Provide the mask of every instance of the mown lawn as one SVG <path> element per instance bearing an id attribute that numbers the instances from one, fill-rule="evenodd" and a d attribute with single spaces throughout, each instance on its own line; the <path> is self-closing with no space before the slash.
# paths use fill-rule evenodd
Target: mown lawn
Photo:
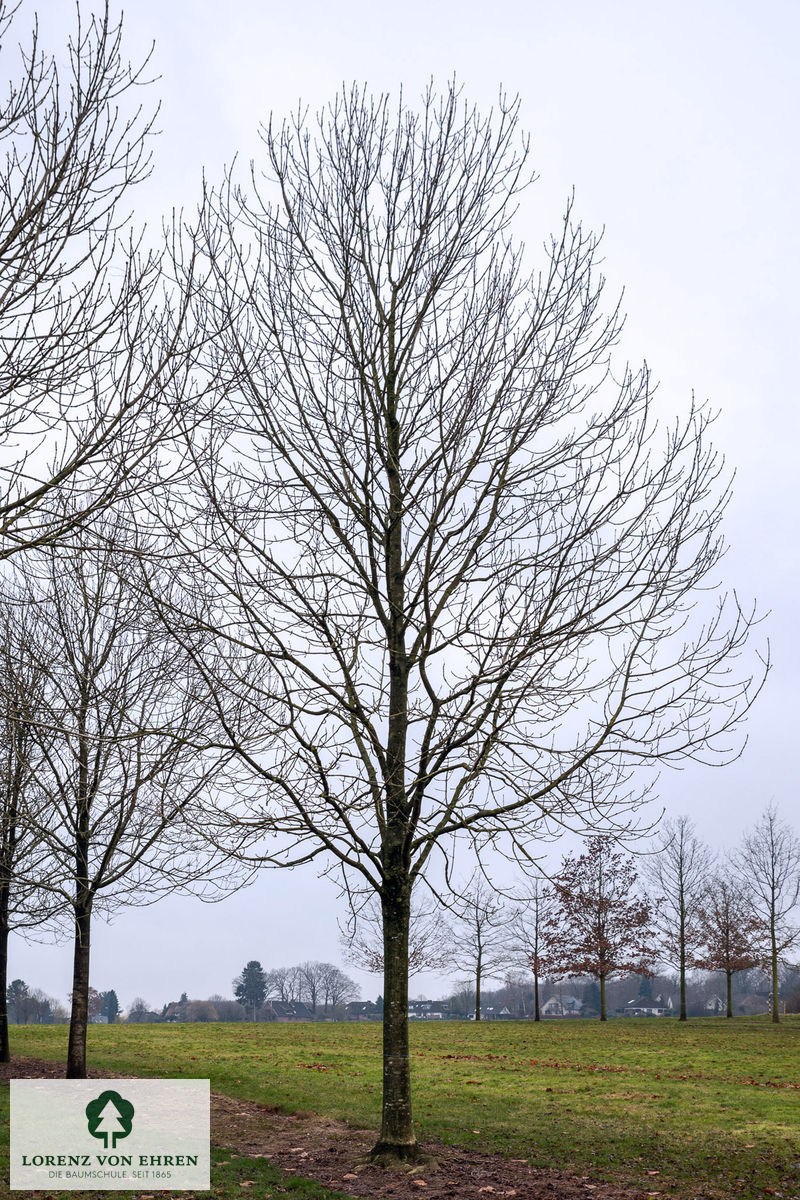
<path id="1" fill-rule="evenodd" d="M 420 1023 L 411 1029 L 417 1135 L 529 1159 L 534 1165 L 580 1169 L 603 1178 L 636 1183 L 654 1192 L 746 1198 L 763 1196 L 769 1189 L 800 1197 L 800 1018 L 788 1018 L 777 1028 L 762 1018 L 706 1019 L 681 1024 L 672 1020 L 617 1020 L 601 1026 L 599 1022 Z M 313 1110 L 377 1129 L 380 1097 L 380 1028 L 371 1024 L 275 1025 L 187 1025 L 90 1027 L 90 1063 L 125 1074 L 210 1077 L 213 1090 L 292 1110 Z M 58 1027 L 18 1027 L 13 1030 L 12 1053 L 55 1059 L 65 1056 L 66 1029 Z"/>

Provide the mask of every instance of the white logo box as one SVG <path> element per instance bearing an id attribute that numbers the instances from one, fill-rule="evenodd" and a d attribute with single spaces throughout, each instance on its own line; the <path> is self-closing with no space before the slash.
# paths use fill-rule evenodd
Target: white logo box
<path id="1" fill-rule="evenodd" d="M 210 1080 L 151 1080 L 129 1079 L 74 1080 L 11 1079 L 10 1084 L 10 1185 L 12 1190 L 128 1190 L 147 1191 L 174 1190 L 210 1190 Z"/>

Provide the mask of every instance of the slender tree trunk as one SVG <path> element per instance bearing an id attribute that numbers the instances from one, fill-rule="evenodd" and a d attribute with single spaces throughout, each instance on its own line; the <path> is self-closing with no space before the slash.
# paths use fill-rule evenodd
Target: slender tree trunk
<path id="1" fill-rule="evenodd" d="M 73 1079 L 86 1079 L 86 1042 L 88 1019 L 88 1000 L 90 955 L 91 899 L 84 894 L 74 905 L 75 936 L 73 964 L 72 996 L 66 1077 Z"/>
<path id="2" fill-rule="evenodd" d="M 679 1021 L 687 1021 L 686 973 L 686 945 L 685 922 L 685 912 L 681 898 L 681 906 L 679 930 L 679 957 L 680 993 L 680 1006 Z"/>
<path id="3" fill-rule="evenodd" d="M 405 640 L 406 619 L 403 562 L 402 522 L 404 502 L 401 475 L 401 430 L 397 415 L 394 312 L 390 313 L 388 332 L 389 348 L 386 387 L 386 470 L 389 496 L 385 544 L 385 580 L 389 609 L 386 647 L 389 675 L 385 779 L 386 818 L 382 844 L 382 907 L 384 946 L 383 1089 L 381 1131 L 371 1156 L 407 1159 L 418 1157 L 418 1147 L 413 1129 L 408 1032 L 408 954 L 411 894 L 410 866 L 410 806 L 405 785 L 408 719 L 408 689 L 409 669 Z"/>
<path id="4" fill-rule="evenodd" d="M 534 974 L 534 1020 L 538 1022 L 541 1020 L 540 1010 L 539 981 L 538 974 Z"/>
<path id="5" fill-rule="evenodd" d="M 383 1066 L 383 1096 L 381 1129 L 378 1141 L 372 1152 L 372 1156 L 385 1155 L 407 1159 L 417 1157 L 417 1147 L 412 1118 L 408 1024 L 408 945 L 410 914 L 410 893 L 408 882 L 394 881 L 394 887 L 387 881 L 383 901 L 384 955 Z"/>
<path id="6" fill-rule="evenodd" d="M 481 981 L 482 967 L 480 946 L 479 945 L 476 966 L 476 978 L 475 1001 L 475 1021 L 481 1021 Z"/>
<path id="7" fill-rule="evenodd" d="M 771 965 L 772 987 L 772 1023 L 779 1023 L 780 1019 L 779 1014 L 779 998 L 778 991 L 779 987 L 778 970 L 778 956 L 774 912 L 771 917 L 770 927 L 771 941 Z"/>
<path id="8" fill-rule="evenodd" d="M 607 1020 L 606 1009 L 606 978 L 605 973 L 601 973 L 599 981 L 600 983 L 600 1020 L 604 1022 Z"/>
<path id="9" fill-rule="evenodd" d="M 8 971 L 8 953 L 10 898 L 18 840 L 18 821 L 19 805 L 23 787 L 24 767 L 27 739 L 16 721 L 11 727 L 7 752 L 8 758 L 7 767 L 11 783 L 4 799 L 5 809 L 2 834 L 2 861 L 0 865 L 0 1063 L 10 1063 L 10 1052 L 7 1001 Z"/>
<path id="10" fill-rule="evenodd" d="M 732 976 L 733 972 L 730 970 L 726 970 L 726 1018 L 733 1018 L 732 1005 Z"/>
<path id="11" fill-rule="evenodd" d="M 76 798 L 75 851 L 75 895 L 73 904 L 74 922 L 74 945 L 71 1011 L 66 1078 L 86 1079 L 86 1039 L 88 1019 L 88 995 L 89 983 L 91 918 L 93 897 L 89 886 L 90 808 L 89 789 L 89 744 L 85 732 L 85 702 L 81 718 L 82 726 L 79 747 L 78 782 Z"/>
<path id="12" fill-rule="evenodd" d="M 8 982 L 7 975 L 9 930 L 8 923 L 8 912 L 9 904 L 7 883 L 3 882 L 0 886 L 0 1062 L 7 1063 L 11 1061 L 10 1056 L 7 999 L 7 990 Z"/>

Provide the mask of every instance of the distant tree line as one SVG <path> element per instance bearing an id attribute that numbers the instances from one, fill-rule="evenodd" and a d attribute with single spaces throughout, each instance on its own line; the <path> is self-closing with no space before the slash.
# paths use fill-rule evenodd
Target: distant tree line
<path id="1" fill-rule="evenodd" d="M 675 997 L 669 1007 L 681 1021 L 698 1010 L 699 972 L 721 979 L 719 1007 L 729 1018 L 734 1015 L 734 978 L 743 975 L 756 996 L 766 995 L 773 1022 L 798 1005 L 800 970 L 792 956 L 800 941 L 797 917 L 800 898 L 800 841 L 771 805 L 732 853 L 721 858 L 700 840 L 687 816 L 665 822 L 654 844 L 635 855 L 624 851 L 612 836 L 595 835 L 586 840 L 583 853 L 565 856 L 555 872 L 504 896 L 482 879 L 466 884 L 439 926 L 449 963 L 461 972 L 465 981 L 451 1003 L 465 1009 L 467 995 L 475 1020 L 483 1016 L 486 980 L 503 980 L 520 999 L 514 1005 L 515 1015 L 540 1018 L 542 1006 L 562 980 L 588 981 L 581 1011 L 606 1019 L 609 1010 L 608 987 L 615 981 L 640 978 L 644 1000 L 651 994 L 650 979 L 674 971 Z M 657 1005 L 641 1004 L 642 1011 L 656 1011 Z M 766 989 L 754 986 L 754 980 L 767 980 Z"/>
<path id="2" fill-rule="evenodd" d="M 281 967 L 265 971 L 257 960 L 251 960 L 233 982 L 234 994 L 238 1003 L 250 1014 L 252 1020 L 270 1019 L 271 1001 L 275 1000 L 282 1004 L 304 1004 L 312 1017 L 340 1016 L 345 1005 L 360 997 L 359 985 L 335 964 L 312 960 L 290 967 Z"/>

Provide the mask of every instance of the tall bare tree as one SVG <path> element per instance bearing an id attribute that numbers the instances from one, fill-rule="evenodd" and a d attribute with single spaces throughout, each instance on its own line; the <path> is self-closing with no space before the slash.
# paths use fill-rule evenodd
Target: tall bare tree
<path id="1" fill-rule="evenodd" d="M 185 382 L 186 356 L 179 354 L 175 335 L 182 323 L 182 303 L 162 290 L 167 267 L 163 251 L 145 251 L 129 220 L 134 190 L 150 173 L 153 112 L 143 109 L 140 98 L 148 64 L 132 69 L 124 53 L 121 22 L 113 19 L 108 4 L 86 19 L 77 5 L 74 31 L 66 46 L 47 49 L 36 19 L 26 43 L 21 46 L 16 23 L 29 6 L 0 0 L 0 73 L 9 81 L 0 105 L 0 379 L 0 558 L 62 536 L 121 492 L 143 486 L 140 467 L 170 424 L 166 397 L 178 380 Z M 80 494 L 80 504 L 63 505 L 63 493 Z"/>
<path id="2" fill-rule="evenodd" d="M 484 980 L 502 978 L 509 964 L 508 927 L 508 913 L 506 905 L 484 878 L 474 876 L 467 886 L 460 890 L 451 910 L 451 921 L 447 936 L 449 964 L 468 977 L 474 989 L 474 1017 L 477 1022 L 481 1019 L 481 993 Z"/>
<path id="3" fill-rule="evenodd" d="M 94 534 L 84 528 L 74 535 L 70 556 L 57 546 L 25 556 L 25 600 L 34 617 L 27 657 L 45 682 L 31 729 L 40 756 L 35 780 L 46 801 L 46 820 L 35 827 L 52 862 L 48 886 L 70 911 L 74 932 L 73 977 L 67 1077 L 85 1078 L 92 917 L 124 903 L 150 903 L 161 894 L 201 879 L 209 890 L 215 882 L 207 847 L 195 830 L 201 824 L 198 807 L 209 792 L 219 761 L 212 749 L 202 688 L 187 661 L 148 617 L 131 582 L 131 561 L 117 543 L 118 527 L 107 519 Z"/>
<path id="4" fill-rule="evenodd" d="M 678 969 L 680 993 L 679 1020 L 687 1020 L 686 971 L 701 946 L 700 911 L 714 867 L 712 852 L 695 835 L 693 823 L 686 815 L 666 821 L 657 846 L 647 868 L 647 874 L 654 894 L 651 902 L 655 927 L 659 937 L 661 953 L 665 960 Z"/>
<path id="5" fill-rule="evenodd" d="M 47 876 L 48 850 L 37 829 L 42 819 L 42 794 L 36 782 L 36 769 L 42 755 L 33 732 L 43 694 L 43 674 L 31 657 L 33 621 L 18 598 L 7 596 L 0 612 L 0 1062 L 10 1062 L 7 1001 L 8 937 L 12 929 L 30 930 L 48 921 L 59 908 L 53 897 L 39 886 L 38 881 Z"/>
<path id="6" fill-rule="evenodd" d="M 730 673 L 752 623 L 735 602 L 708 591 L 722 552 L 720 523 L 728 492 L 700 410 L 662 429 L 653 418 L 649 373 L 609 366 L 621 322 L 615 305 L 604 311 L 596 242 L 575 220 L 571 207 L 532 273 L 509 237 L 519 192 L 531 181 L 527 143 L 517 135 L 517 105 L 502 98 L 489 118 L 464 104 L 456 88 L 426 94 L 420 111 L 354 90 L 339 96 L 311 128 L 304 116 L 263 130 L 267 178 L 254 171 L 248 194 L 232 182 L 206 196 L 193 237 L 210 275 L 195 312 L 206 339 L 204 401 L 185 444 L 194 483 L 166 516 L 165 563 L 182 551 L 183 614 L 168 616 L 174 630 L 216 629 L 226 673 L 216 681 L 221 719 L 252 780 L 241 819 L 277 837 L 262 857 L 265 865 L 327 858 L 374 892 L 381 906 L 384 946 L 383 1107 L 375 1157 L 415 1157 L 408 1051 L 408 939 L 413 889 L 460 836 L 480 851 L 489 841 L 525 856 L 550 823 L 624 826 L 654 779 L 648 766 L 730 754 L 730 734 L 751 703 L 750 672 Z"/>
<path id="7" fill-rule="evenodd" d="M 523 958 L 534 978 L 534 1021 L 541 1021 L 540 1000 L 540 979 L 549 972 L 551 965 L 546 954 L 547 931 L 552 927 L 555 917 L 557 902 L 554 890 L 546 886 L 542 880 L 534 879 L 509 924 L 510 948 L 513 955 Z"/>
<path id="8" fill-rule="evenodd" d="M 800 900 L 800 841 L 788 824 L 779 817 L 776 806 L 770 803 L 757 824 L 744 838 L 741 848 L 734 857 L 736 867 L 749 894 L 754 913 L 761 919 L 765 933 L 764 958 L 770 972 L 772 985 L 771 1008 L 773 1023 L 779 1023 L 779 967 L 786 955 L 800 940 L 800 926 L 797 922 L 797 911 Z"/>

